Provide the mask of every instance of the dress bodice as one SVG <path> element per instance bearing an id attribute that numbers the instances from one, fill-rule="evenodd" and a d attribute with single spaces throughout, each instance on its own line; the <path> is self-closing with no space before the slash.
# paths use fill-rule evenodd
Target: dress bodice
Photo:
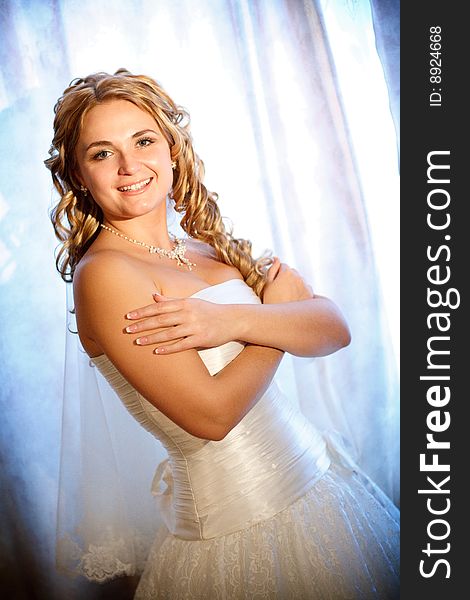
<path id="1" fill-rule="evenodd" d="M 176 536 L 186 539 L 207 539 L 242 529 L 275 515 L 309 490 L 328 468 L 329 460 L 324 440 L 317 430 L 281 392 L 274 379 L 263 396 L 222 441 L 214 441 L 197 438 L 178 426 L 138 393 L 124 378 L 104 354 L 91 360 L 114 389 L 128 410 L 138 422 L 161 442 L 168 452 L 168 459 L 159 465 L 151 486 L 168 529 Z M 259 299 L 250 287 L 238 278 L 202 289 L 191 296 L 218 303 L 260 303 Z M 210 374 L 215 374 L 236 357 L 245 348 L 241 342 L 230 342 L 218 347 L 201 350 L 199 354 Z"/>

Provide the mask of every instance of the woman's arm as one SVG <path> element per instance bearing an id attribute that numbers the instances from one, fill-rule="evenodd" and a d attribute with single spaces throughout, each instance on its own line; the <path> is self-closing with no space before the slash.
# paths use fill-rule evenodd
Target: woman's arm
<path id="1" fill-rule="evenodd" d="M 211 347 L 234 339 L 269 347 L 277 348 L 298 356 L 322 356 L 332 353 L 349 344 L 350 340 L 349 329 L 338 307 L 330 299 L 313 295 L 312 290 L 295 270 L 276 262 L 269 273 L 263 296 L 263 304 L 235 304 L 217 305 L 197 299 L 168 299 L 161 296 L 156 298 L 157 303 L 135 311 L 132 318 L 145 320 L 128 326 L 127 331 L 131 333 L 147 332 L 150 327 L 164 328 L 153 334 L 147 334 L 137 338 L 140 345 L 157 345 L 156 353 L 172 353 L 196 347 Z"/>
<path id="2" fill-rule="evenodd" d="M 234 311 L 234 320 L 238 325 L 242 340 L 281 349 L 297 356 L 324 356 L 336 351 L 350 343 L 350 333 L 345 320 L 338 308 L 332 301 L 324 297 L 314 295 L 312 289 L 298 272 L 284 264 L 275 261 L 273 271 L 268 274 L 268 279 L 263 294 L 263 305 L 255 305 L 253 310 L 248 312 L 245 306 L 238 306 Z"/>
<path id="3" fill-rule="evenodd" d="M 110 252 L 103 252 L 89 260 L 83 259 L 74 276 L 74 291 L 78 328 L 81 335 L 85 332 L 102 350 L 131 385 L 164 414 L 191 434 L 205 439 L 220 440 L 238 423 L 262 395 L 268 386 L 282 358 L 282 351 L 249 345 L 217 375 L 211 377 L 195 349 L 165 356 L 156 356 L 150 347 L 139 348 L 130 336 L 124 334 L 127 307 L 141 305 L 154 289 L 153 282 L 144 274 L 136 272 L 135 266 L 122 257 Z"/>
<path id="4" fill-rule="evenodd" d="M 350 340 L 349 330 L 339 310 L 331 300 L 318 296 L 311 299 L 288 303 L 255 305 L 234 305 L 231 310 L 231 318 L 237 329 L 237 339 L 247 342 L 281 349 L 294 355 L 304 357 L 316 357 L 323 356 L 333 353 L 349 344 Z"/>

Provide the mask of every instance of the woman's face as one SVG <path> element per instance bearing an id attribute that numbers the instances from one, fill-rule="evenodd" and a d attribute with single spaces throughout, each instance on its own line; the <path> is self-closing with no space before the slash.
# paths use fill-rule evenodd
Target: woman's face
<path id="1" fill-rule="evenodd" d="M 138 217 L 152 212 L 158 208 L 162 211 L 173 180 L 173 172 L 171 166 L 170 148 L 153 117 L 132 103 L 125 100 L 112 100 L 94 107 L 86 114 L 76 150 L 78 169 L 77 178 L 89 191 L 107 219 L 118 220 Z"/>

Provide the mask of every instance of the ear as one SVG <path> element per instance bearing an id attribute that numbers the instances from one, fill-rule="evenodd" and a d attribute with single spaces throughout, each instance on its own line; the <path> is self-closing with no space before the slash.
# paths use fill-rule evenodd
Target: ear
<path id="1" fill-rule="evenodd" d="M 78 168 L 72 171 L 71 176 L 71 183 L 78 189 L 82 186 L 84 186 L 84 182 L 80 172 Z"/>

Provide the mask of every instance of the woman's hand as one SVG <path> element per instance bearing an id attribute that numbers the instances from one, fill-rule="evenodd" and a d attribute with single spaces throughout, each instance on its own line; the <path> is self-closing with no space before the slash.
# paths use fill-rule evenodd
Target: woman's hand
<path id="1" fill-rule="evenodd" d="M 126 327 L 126 332 L 133 334 L 145 334 L 134 341 L 140 346 L 155 345 L 155 354 L 171 354 L 194 348 L 206 348 L 218 346 L 233 340 L 240 340 L 252 344 L 269 346 L 300 355 L 309 355 L 310 346 L 305 350 L 305 341 L 297 342 L 308 337 L 308 318 L 318 319 L 311 315 L 312 308 L 301 303 L 302 307 L 296 306 L 300 301 L 320 298 L 314 295 L 312 289 L 296 270 L 283 263 L 277 257 L 268 271 L 267 280 L 263 293 L 263 305 L 275 305 L 268 309 L 258 304 L 239 305 L 233 304 L 218 304 L 195 298 L 176 299 L 154 294 L 155 303 L 138 309 L 128 313 L 127 318 L 136 322 Z M 317 353 L 317 345 L 313 351 Z"/>
<path id="2" fill-rule="evenodd" d="M 126 332 L 132 334 L 152 331 L 136 339 L 137 345 L 156 345 L 155 354 L 169 354 L 195 348 L 206 348 L 221 345 L 234 339 L 234 321 L 230 317 L 230 305 L 218 304 L 195 298 L 176 299 L 157 294 L 153 294 L 155 303 L 135 310 L 127 314 L 127 318 L 138 321 L 126 327 Z"/>
<path id="3" fill-rule="evenodd" d="M 273 264 L 268 271 L 267 282 L 263 291 L 263 304 L 272 304 L 293 302 L 310 299 L 314 297 L 313 291 L 310 285 L 308 285 L 300 274 L 294 269 L 284 263 L 280 263 L 279 259 L 276 257 Z"/>

